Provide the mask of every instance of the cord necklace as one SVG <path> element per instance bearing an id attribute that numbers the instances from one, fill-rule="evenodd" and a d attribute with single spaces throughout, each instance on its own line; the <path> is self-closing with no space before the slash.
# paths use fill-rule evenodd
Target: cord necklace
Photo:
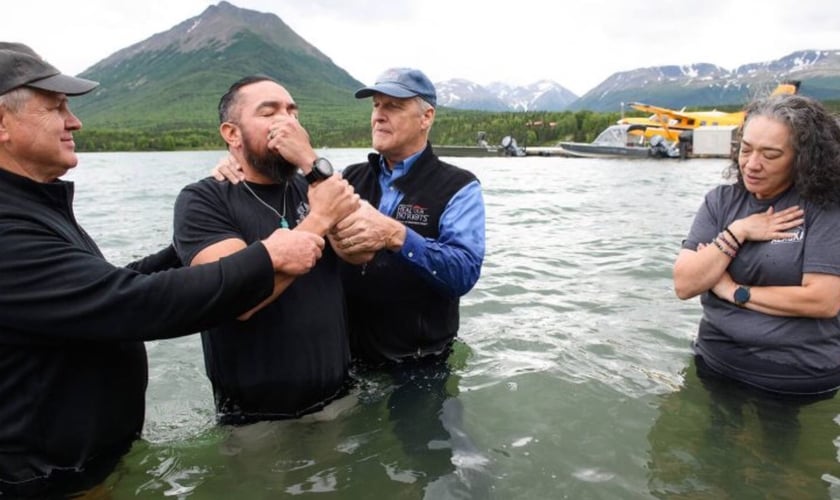
<path id="1" fill-rule="evenodd" d="M 242 182 L 245 187 L 256 200 L 275 214 L 279 219 L 279 228 L 288 229 L 289 225 L 285 217 L 286 211 L 286 195 L 288 188 L 288 181 L 284 182 L 282 202 L 282 214 L 258 196 L 248 184 L 246 180 Z"/>

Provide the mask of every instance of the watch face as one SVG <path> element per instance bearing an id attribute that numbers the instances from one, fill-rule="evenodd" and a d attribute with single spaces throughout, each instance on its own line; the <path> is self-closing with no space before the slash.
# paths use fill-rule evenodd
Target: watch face
<path id="1" fill-rule="evenodd" d="M 750 292 L 748 288 L 744 287 L 738 287 L 734 293 L 734 301 L 738 304 L 743 304 L 750 300 Z"/>
<path id="2" fill-rule="evenodd" d="M 333 169 L 331 164 L 326 158 L 317 158 L 313 163 L 311 171 L 304 176 L 307 182 L 311 184 L 328 178 L 333 175 Z"/>
<path id="3" fill-rule="evenodd" d="M 330 177 L 333 173 L 333 168 L 331 164 L 327 159 L 323 158 L 318 158 L 313 165 L 313 169 L 317 169 L 319 173 L 325 177 Z"/>

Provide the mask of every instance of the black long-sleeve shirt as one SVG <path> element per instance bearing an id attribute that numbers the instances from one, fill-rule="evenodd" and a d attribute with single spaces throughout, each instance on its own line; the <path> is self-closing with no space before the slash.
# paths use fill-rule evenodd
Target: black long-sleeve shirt
<path id="1" fill-rule="evenodd" d="M 108 264 L 94 242 L 77 223 L 72 211 L 73 183 L 67 182 L 39 183 L 0 169 L 0 373 L 0 493 L 36 495 L 61 490 L 87 487 L 101 480 L 142 431 L 148 365 L 143 341 L 189 334 L 246 311 L 272 293 L 273 272 L 267 250 L 259 243 L 214 264 L 181 269 L 172 247 L 122 268 Z"/>

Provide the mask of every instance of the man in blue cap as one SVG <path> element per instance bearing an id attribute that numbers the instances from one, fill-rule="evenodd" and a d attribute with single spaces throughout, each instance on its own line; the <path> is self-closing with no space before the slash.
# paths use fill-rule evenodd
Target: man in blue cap
<path id="1" fill-rule="evenodd" d="M 469 435 L 461 428 L 460 401 L 453 397 L 458 385 L 449 368 L 463 360 L 463 350 L 453 349 L 459 326 L 459 301 L 478 281 L 485 252 L 485 212 L 480 184 L 472 173 L 444 162 L 435 155 L 428 138 L 435 116 L 436 92 L 433 84 L 420 70 L 401 68 L 387 70 L 374 85 L 357 90 L 356 98 L 372 97 L 373 107 L 371 118 L 373 152 L 366 162 L 345 167 L 342 174 L 364 200 L 360 209 L 338 222 L 328 236 L 332 247 L 342 259 L 341 272 L 347 307 L 351 353 L 359 376 L 368 371 L 389 373 L 392 381 L 388 405 L 392 428 L 406 449 L 406 456 L 423 460 L 429 483 L 452 470 L 452 449 L 470 447 Z M 235 182 L 240 179 L 229 157 L 218 164 L 213 175 Z M 301 145 L 300 141 L 286 140 L 274 143 L 282 155 Z M 450 441 L 452 448 L 434 448 L 430 443 Z"/>
<path id="2" fill-rule="evenodd" d="M 347 301 L 351 351 L 354 359 L 368 365 L 397 365 L 403 362 L 446 361 L 459 328 L 459 300 L 478 282 L 485 251 L 485 214 L 481 185 L 472 173 L 442 161 L 435 155 L 428 138 L 435 117 L 436 93 L 434 85 L 421 70 L 395 67 L 384 72 L 373 86 L 361 88 L 354 94 L 358 98 L 372 97 L 372 146 L 377 152 L 369 155 L 367 162 L 351 165 L 341 173 L 365 201 L 360 209 L 338 223 L 329 236 L 331 244 L 342 259 L 342 281 Z M 232 157 L 221 160 L 213 172 L 217 179 L 238 182 L 241 178 Z M 280 153 L 292 148 L 278 142 Z M 298 146 L 301 141 L 287 141 Z"/>
<path id="3" fill-rule="evenodd" d="M 472 173 L 444 162 L 435 155 L 428 138 L 435 116 L 436 88 L 422 71 L 409 68 L 394 68 L 384 72 L 372 86 L 361 88 L 354 94 L 358 98 L 372 97 L 372 146 L 378 153 L 370 154 L 367 162 L 349 166 L 343 172 L 344 177 L 369 204 L 337 224 L 330 239 L 346 261 L 361 263 L 343 265 L 342 276 L 348 309 L 352 353 L 355 359 L 374 364 L 426 359 L 446 359 L 459 327 L 459 298 L 467 293 L 478 280 L 485 252 L 485 212 L 480 184 Z"/>
<path id="4" fill-rule="evenodd" d="M 422 461 L 430 483 L 453 471 L 453 454 L 475 449 L 462 425 L 462 402 L 457 398 L 458 376 L 450 370 L 464 361 L 465 351 L 454 344 L 459 327 L 459 300 L 479 279 L 485 251 L 485 211 L 480 184 L 472 173 L 439 160 L 428 139 L 435 118 L 436 92 L 433 83 L 418 69 L 398 68 L 385 71 L 374 85 L 357 90 L 356 98 L 372 98 L 371 128 L 373 152 L 366 162 L 348 166 L 342 174 L 367 203 L 337 224 L 329 240 L 343 258 L 342 278 L 347 306 L 351 351 L 359 377 L 371 369 L 389 374 L 392 389 L 388 402 L 390 425 L 408 457 Z M 450 446 L 436 448 L 432 443 L 448 442 Z"/>

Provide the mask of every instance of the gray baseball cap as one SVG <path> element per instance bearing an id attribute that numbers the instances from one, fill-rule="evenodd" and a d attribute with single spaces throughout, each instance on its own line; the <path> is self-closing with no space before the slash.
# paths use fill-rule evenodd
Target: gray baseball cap
<path id="1" fill-rule="evenodd" d="M 21 43 L 7 42 L 0 42 L 0 96 L 21 86 L 25 86 L 73 96 L 87 93 L 99 86 L 98 82 L 62 74 L 59 70 L 45 61 L 29 47 Z"/>

